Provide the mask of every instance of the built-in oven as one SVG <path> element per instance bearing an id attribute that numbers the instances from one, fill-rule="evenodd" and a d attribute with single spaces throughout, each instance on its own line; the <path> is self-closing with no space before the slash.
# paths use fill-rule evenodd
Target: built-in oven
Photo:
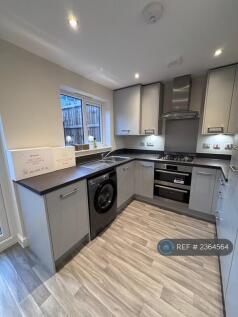
<path id="1" fill-rule="evenodd" d="M 192 173 L 192 166 L 184 165 L 171 164 L 161 163 L 157 163 L 155 166 L 154 181 L 154 195 L 157 196 L 185 203 L 189 203 L 190 192 Z"/>

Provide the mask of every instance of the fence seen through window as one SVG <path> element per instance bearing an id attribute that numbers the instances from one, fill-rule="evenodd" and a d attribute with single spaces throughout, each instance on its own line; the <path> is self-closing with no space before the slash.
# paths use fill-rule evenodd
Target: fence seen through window
<path id="1" fill-rule="evenodd" d="M 93 103 L 89 103 L 83 100 L 83 98 L 79 98 L 72 96 L 61 94 L 60 97 L 63 119 L 64 128 L 65 142 L 67 144 L 79 144 L 88 143 L 88 135 L 95 137 L 97 142 L 102 142 L 101 127 L 101 106 Z"/>

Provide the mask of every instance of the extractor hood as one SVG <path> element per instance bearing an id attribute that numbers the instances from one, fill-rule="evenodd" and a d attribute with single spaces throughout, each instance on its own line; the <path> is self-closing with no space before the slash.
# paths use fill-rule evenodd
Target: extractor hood
<path id="1" fill-rule="evenodd" d="M 168 111 L 163 114 L 163 118 L 172 120 L 173 119 L 192 119 L 198 117 L 198 112 L 190 110 L 190 106 L 191 86 L 192 82 L 191 75 L 187 75 L 175 78 L 174 78 L 173 82 L 172 93 L 172 99 L 170 105 L 169 111 Z"/>

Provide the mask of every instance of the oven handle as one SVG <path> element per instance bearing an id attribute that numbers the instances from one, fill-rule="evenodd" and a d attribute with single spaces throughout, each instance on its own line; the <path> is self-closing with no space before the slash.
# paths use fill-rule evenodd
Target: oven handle
<path id="1" fill-rule="evenodd" d="M 155 185 L 155 187 L 163 188 L 168 189 L 172 191 L 180 192 L 187 193 L 189 192 L 186 190 L 179 189 L 165 186 L 159 185 Z"/>
<path id="2" fill-rule="evenodd" d="M 190 174 L 188 173 L 179 172 L 171 171 L 164 170 L 158 169 L 154 170 L 157 172 L 172 174 L 186 176 L 190 176 Z"/>

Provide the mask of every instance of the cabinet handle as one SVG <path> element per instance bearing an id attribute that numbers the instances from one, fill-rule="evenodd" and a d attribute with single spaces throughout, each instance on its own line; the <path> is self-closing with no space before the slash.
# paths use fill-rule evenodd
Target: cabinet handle
<path id="1" fill-rule="evenodd" d="M 155 134 L 155 130 L 153 129 L 145 129 L 144 132 L 145 130 L 145 135 L 154 135 Z"/>
<path id="2" fill-rule="evenodd" d="M 77 193 L 78 191 L 79 193 L 79 188 L 75 188 L 74 190 L 70 192 L 65 194 L 61 194 L 60 197 L 60 199 L 64 199 L 69 197 Z"/>
<path id="3" fill-rule="evenodd" d="M 124 129 L 125 130 L 121 130 L 121 132 L 126 132 L 128 133 L 132 130 L 128 129 L 128 130 Z"/>
<path id="4" fill-rule="evenodd" d="M 128 167 L 124 168 L 123 167 L 123 171 L 126 171 L 130 168 Z"/>
<path id="5" fill-rule="evenodd" d="M 201 172 L 197 172 L 198 175 L 210 176 L 214 174 L 211 173 Z"/>
<path id="6" fill-rule="evenodd" d="M 208 133 L 224 133 L 224 127 L 209 127 L 207 130 Z"/>
<path id="7" fill-rule="evenodd" d="M 142 167 L 149 168 L 153 168 L 153 166 L 145 165 L 142 164 Z"/>
<path id="8" fill-rule="evenodd" d="M 223 179 L 220 179 L 220 185 L 225 186 L 225 183 Z"/>
<path id="9" fill-rule="evenodd" d="M 186 190 L 179 189 L 165 186 L 159 185 L 155 185 L 155 187 L 162 188 L 173 191 L 177 192 L 188 193 L 188 191 Z"/>
<path id="10" fill-rule="evenodd" d="M 163 170 L 158 169 L 154 170 L 157 172 L 170 174 L 184 176 L 188 176 L 191 174 L 186 173 L 171 171 L 169 171 L 165 170 L 167 171 Z"/>
<path id="11" fill-rule="evenodd" d="M 230 169 L 233 170 L 231 171 L 237 173 L 238 171 L 238 167 L 230 165 Z"/>

